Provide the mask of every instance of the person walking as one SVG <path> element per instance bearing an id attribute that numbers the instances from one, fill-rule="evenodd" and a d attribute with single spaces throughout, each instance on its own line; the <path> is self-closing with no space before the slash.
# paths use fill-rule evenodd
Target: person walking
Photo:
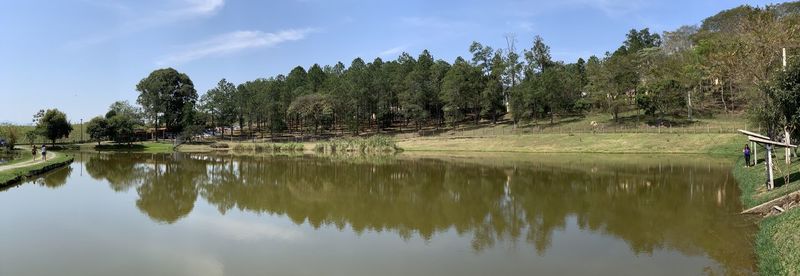
<path id="1" fill-rule="evenodd" d="M 46 154 L 47 154 L 46 150 L 46 146 L 44 143 L 41 148 L 41 152 L 43 161 L 46 161 Z"/>
<path id="2" fill-rule="evenodd" d="M 37 153 L 37 149 L 36 145 L 32 145 L 32 148 L 31 151 L 34 162 L 36 159 Z"/>
<path id="3" fill-rule="evenodd" d="M 750 164 L 751 151 L 750 146 L 746 144 L 743 150 L 743 152 L 745 160 L 745 167 L 749 167 L 751 163 Z"/>

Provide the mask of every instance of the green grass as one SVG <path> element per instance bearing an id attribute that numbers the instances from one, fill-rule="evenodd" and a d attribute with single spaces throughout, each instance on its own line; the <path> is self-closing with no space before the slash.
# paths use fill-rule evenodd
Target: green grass
<path id="1" fill-rule="evenodd" d="M 739 151 L 739 146 L 744 144 L 745 140 L 741 135 L 729 134 L 670 134 L 638 133 L 571 133 L 567 134 L 535 134 L 489 137 L 425 137 L 403 140 L 398 143 L 403 149 L 410 151 L 462 151 L 485 152 L 517 152 L 540 153 L 660 153 L 737 155 Z"/>
<path id="2" fill-rule="evenodd" d="M 25 162 L 31 160 L 32 160 L 33 156 L 31 155 L 29 150 L 26 150 L 18 149 L 13 151 L 16 156 L 16 158 L 6 163 L 0 164 L 0 166 L 12 165 L 18 163 Z"/>
<path id="3" fill-rule="evenodd" d="M 758 258 L 758 270 L 761 275 L 800 275 L 800 236 L 796 232 L 800 227 L 800 208 L 794 208 L 781 215 L 767 218 L 760 223 L 760 229 L 756 238 L 756 251 Z"/>
<path id="4" fill-rule="evenodd" d="M 70 161 L 74 158 L 70 155 L 62 153 L 59 153 L 56 157 L 41 163 L 37 163 L 30 166 L 27 166 L 4 171 L 0 171 L 0 186 L 4 186 L 9 182 L 20 176 L 29 176 L 33 173 L 46 167 L 56 164 L 60 164 L 65 163 Z"/>
<path id="5" fill-rule="evenodd" d="M 758 260 L 758 267 L 760 275 L 800 275 L 800 235 L 796 234 L 796 229 L 800 229 L 800 208 L 793 208 L 782 214 L 766 218 L 759 222 L 759 231 L 756 237 L 755 250 Z M 775 189 L 768 191 L 765 185 L 766 175 L 763 160 L 755 167 L 744 167 L 744 158 L 739 158 L 732 170 L 734 177 L 738 183 L 742 192 L 741 200 L 745 208 L 750 208 L 780 197 L 800 189 L 800 161 L 796 160 L 788 167 L 783 163 L 783 151 L 778 150 L 775 160 Z M 789 175 L 789 182 L 785 183 L 784 176 Z M 763 152 L 759 149 L 763 157 Z"/>
<path id="6" fill-rule="evenodd" d="M 145 143 L 123 144 L 103 144 L 99 145 L 95 144 L 83 144 L 81 147 L 82 150 L 90 149 L 100 151 L 136 152 L 157 153 L 164 153 L 173 151 L 173 143 L 149 142 L 143 142 Z"/>
<path id="7" fill-rule="evenodd" d="M 486 121 L 477 126 L 469 123 L 460 125 L 455 128 L 449 127 L 439 128 L 435 130 L 429 128 L 422 132 L 426 135 L 478 137 L 535 134 L 597 133 L 651 133 L 660 134 L 664 133 L 675 134 L 737 134 L 736 129 L 748 129 L 757 131 L 758 127 L 750 125 L 742 114 L 719 114 L 712 116 L 696 117 L 691 121 L 685 118 L 679 117 L 666 116 L 659 128 L 658 119 L 642 115 L 637 115 L 635 111 L 620 114 L 619 121 L 614 121 L 611 115 L 602 113 L 591 113 L 581 116 L 576 116 L 556 118 L 552 124 L 549 119 L 541 119 L 534 121 L 527 121 L 514 125 L 509 121 L 497 124 L 492 124 Z M 397 138 L 406 139 L 418 136 L 416 132 L 397 134 Z"/>
<path id="8" fill-rule="evenodd" d="M 774 161 L 776 165 L 774 171 L 776 188 L 770 191 L 767 190 L 765 185 L 766 177 L 764 162 L 763 159 L 757 166 L 751 167 L 744 167 L 744 161 L 741 157 L 737 162 L 733 170 L 733 177 L 737 180 L 742 191 L 741 199 L 745 208 L 753 207 L 788 194 L 795 191 L 800 190 L 800 161 L 796 160 L 787 169 L 783 161 L 782 154 L 778 154 Z M 784 184 L 785 180 L 784 176 L 789 174 L 789 184 Z"/>
<path id="9" fill-rule="evenodd" d="M 85 126 L 86 122 L 84 122 L 84 125 L 77 123 L 72 124 L 73 130 L 66 139 L 59 139 L 55 142 L 62 143 L 70 143 L 80 141 L 82 136 L 84 141 L 88 141 L 90 138 Z M 20 137 L 17 145 L 28 144 L 29 141 L 25 140 L 25 133 L 34 129 L 34 126 L 30 125 L 17 126 L 20 128 Z M 41 137 L 37 137 L 35 143 L 35 144 L 50 143 L 52 142 Z M 79 120 L 70 119 L 74 121 L 78 121 Z M 85 120 L 88 121 L 90 118 Z"/>

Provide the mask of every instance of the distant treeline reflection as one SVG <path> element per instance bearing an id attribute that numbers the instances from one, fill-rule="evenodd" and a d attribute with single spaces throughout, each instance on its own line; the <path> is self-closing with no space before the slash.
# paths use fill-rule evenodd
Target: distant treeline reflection
<path id="1" fill-rule="evenodd" d="M 636 254 L 650 254 L 659 249 L 674 249 L 690 255 L 706 254 L 723 264 L 752 263 L 741 260 L 752 259 L 752 252 L 730 253 L 748 247 L 748 236 L 752 227 L 734 214 L 739 209 L 736 187 L 726 167 L 717 165 L 700 166 L 666 162 L 646 165 L 616 165 L 590 161 L 559 166 L 535 163 L 491 166 L 464 162 L 449 162 L 432 159 L 407 160 L 385 159 L 378 162 L 351 162 L 314 157 L 244 157 L 180 154 L 98 154 L 82 158 L 87 172 L 95 179 L 105 179 L 116 192 L 135 189 L 139 196 L 136 206 L 156 222 L 173 223 L 190 214 L 199 195 L 223 214 L 234 208 L 249 212 L 286 216 L 298 224 L 307 223 L 315 228 L 333 226 L 341 230 L 349 226 L 356 233 L 367 231 L 392 231 L 405 239 L 420 238 L 430 241 L 438 233 L 453 229 L 460 235 L 472 235 L 472 249 L 479 251 L 503 242 L 514 243 L 524 241 L 533 245 L 539 254 L 544 254 L 551 243 L 553 232 L 564 229 L 573 217 L 580 229 L 601 233 L 625 240 Z M 750 268 L 726 267 L 734 270 Z"/>

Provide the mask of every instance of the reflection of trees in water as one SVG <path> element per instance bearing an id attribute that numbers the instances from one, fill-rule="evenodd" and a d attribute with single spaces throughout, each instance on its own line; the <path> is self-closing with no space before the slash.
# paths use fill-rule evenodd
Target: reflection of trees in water
<path id="1" fill-rule="evenodd" d="M 46 174 L 43 178 L 39 179 L 38 183 L 49 188 L 57 188 L 66 184 L 68 178 L 72 172 L 72 168 L 69 166 L 65 166 L 65 167 L 57 169 L 56 170 Z"/>
<path id="2" fill-rule="evenodd" d="M 136 203 L 137 207 L 155 221 L 160 222 L 172 223 L 189 214 L 192 210 L 198 194 L 197 185 L 205 176 L 205 163 L 188 160 L 183 160 L 180 155 L 173 156 L 162 154 L 100 154 L 89 157 L 85 164 L 87 172 L 95 179 L 106 179 L 114 191 L 125 191 L 135 187 L 139 197 Z"/>
<path id="3" fill-rule="evenodd" d="M 136 203 L 137 207 L 153 219 L 159 222 L 173 223 L 189 214 L 192 210 L 198 194 L 197 189 L 198 184 L 206 179 L 205 168 L 203 163 L 188 160 L 184 161 L 179 160 L 181 156 L 171 159 L 164 159 L 165 155 L 154 155 L 150 172 L 146 174 L 142 185 L 137 188 L 139 198 Z"/>
<path id="4" fill-rule="evenodd" d="M 329 224 L 341 230 L 348 226 L 358 233 L 365 231 L 394 231 L 407 240 L 417 235 L 428 241 L 437 233 L 453 229 L 461 235 L 472 235 L 472 248 L 479 252 L 500 242 L 528 241 L 543 255 L 550 245 L 554 231 L 564 229 L 571 217 L 580 228 L 617 237 L 626 241 L 636 254 L 650 254 L 659 249 L 673 249 L 692 255 L 707 254 L 730 269 L 750 270 L 752 257 L 746 228 L 739 217 L 733 215 L 738 209 L 735 183 L 728 179 L 727 169 L 659 165 L 647 166 L 616 166 L 607 164 L 573 164 L 557 166 L 532 165 L 496 167 L 428 160 L 385 162 L 380 164 L 337 162 L 318 158 L 243 158 L 176 155 L 144 155 L 131 161 L 131 155 L 120 155 L 121 161 L 115 156 L 98 156 L 95 169 L 89 169 L 89 161 L 86 169 L 94 177 L 108 179 L 115 191 L 137 181 L 138 207 L 155 221 L 172 223 L 191 212 L 198 193 L 223 213 L 233 208 L 250 212 L 285 215 L 298 224 L 306 222 L 316 228 Z"/>
<path id="5" fill-rule="evenodd" d="M 98 154 L 90 156 L 85 163 L 85 168 L 91 177 L 95 179 L 106 179 L 114 191 L 126 191 L 133 187 L 136 187 L 142 184 L 149 171 L 147 161 L 151 155 L 139 154 Z"/>

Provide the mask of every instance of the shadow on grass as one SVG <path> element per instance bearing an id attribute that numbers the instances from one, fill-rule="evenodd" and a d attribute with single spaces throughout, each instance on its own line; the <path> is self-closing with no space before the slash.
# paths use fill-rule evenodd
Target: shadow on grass
<path id="1" fill-rule="evenodd" d="M 779 188 L 790 183 L 800 180 L 800 172 L 793 172 L 788 175 L 788 182 L 786 181 L 787 177 L 779 177 L 774 179 L 774 182 L 775 188 Z"/>

